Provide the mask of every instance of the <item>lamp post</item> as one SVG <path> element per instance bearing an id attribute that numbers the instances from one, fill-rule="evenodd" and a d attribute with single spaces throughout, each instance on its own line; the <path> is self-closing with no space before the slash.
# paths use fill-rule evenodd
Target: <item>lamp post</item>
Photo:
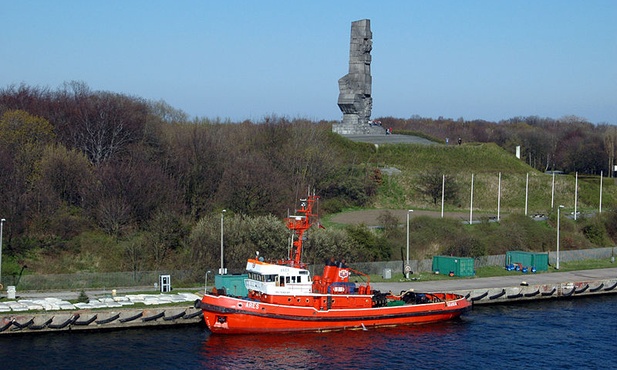
<path id="1" fill-rule="evenodd" d="M 409 273 L 411 269 L 409 263 L 409 250 L 410 242 L 409 225 L 410 213 L 414 211 L 412 210 L 408 210 L 406 218 L 407 233 L 406 252 L 406 263 L 404 269 L 406 279 L 409 279 Z"/>
<path id="2" fill-rule="evenodd" d="M 221 253 L 220 259 L 221 257 L 221 262 L 220 275 L 224 275 L 225 274 L 224 267 L 224 215 L 226 211 L 224 208 L 221 213 L 221 237 L 220 241 Z"/>
<path id="3" fill-rule="evenodd" d="M 207 290 L 208 276 L 208 275 L 212 272 L 208 270 L 205 275 L 205 279 L 204 294 Z"/>
<path id="4" fill-rule="evenodd" d="M 3 223 L 7 220 L 3 218 L 1 219 L 0 220 L 0 284 L 2 281 L 2 273 L 1 269 L 2 265 L 2 243 L 3 227 Z M 0 285 L 1 287 L 1 283 Z"/>
<path id="5" fill-rule="evenodd" d="M 556 256 L 556 269 L 559 270 L 560 266 L 560 258 L 559 254 L 560 250 L 560 209 L 565 207 L 563 205 L 559 205 L 557 209 L 557 227 Z"/>

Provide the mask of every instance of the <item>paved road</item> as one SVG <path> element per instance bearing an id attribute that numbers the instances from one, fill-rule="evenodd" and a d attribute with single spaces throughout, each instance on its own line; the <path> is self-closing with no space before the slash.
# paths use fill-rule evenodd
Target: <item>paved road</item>
<path id="1" fill-rule="evenodd" d="M 405 221 L 407 210 L 403 209 L 368 209 L 366 210 L 348 211 L 343 213 L 339 213 L 334 215 L 331 220 L 332 222 L 344 224 L 363 224 L 371 226 L 380 225 L 379 218 L 386 210 L 394 216 L 398 218 L 401 222 Z M 469 211 L 463 211 L 459 212 L 444 212 L 444 217 L 449 218 L 453 218 L 465 222 L 469 220 Z M 415 210 L 410 215 L 411 218 L 420 216 L 441 217 L 441 211 Z M 492 213 L 484 213 L 476 212 L 474 215 L 474 222 L 480 218 L 487 218 L 496 217 L 496 215 Z"/>
<path id="2" fill-rule="evenodd" d="M 388 282 L 372 283 L 373 288 L 383 291 L 391 291 L 395 293 L 412 288 L 417 291 L 432 292 L 465 290 L 512 287 L 518 286 L 524 281 L 531 285 L 556 284 L 570 282 L 577 282 L 601 280 L 617 279 L 617 267 L 612 268 L 563 272 L 543 273 L 535 274 L 523 274 L 519 272 L 512 272 L 512 275 L 495 277 L 481 278 L 472 278 L 431 281 L 412 281 L 400 282 L 396 281 Z"/>
<path id="3" fill-rule="evenodd" d="M 33 299 L 56 298 L 66 300 L 76 300 L 79 296 L 82 290 L 74 291 L 67 290 L 49 291 L 18 291 L 16 293 L 16 299 Z M 139 287 L 119 288 L 115 290 L 118 295 L 123 295 L 136 292 L 146 292 L 151 291 L 151 294 L 159 294 L 159 290 L 155 290 L 150 286 L 146 287 Z M 99 289 L 94 289 L 90 290 L 85 290 L 85 292 L 89 298 L 98 298 L 111 296 L 112 290 L 110 289 L 103 290 Z M 4 294 L 2 297 L 7 298 Z M 201 289 L 203 292 L 203 287 Z"/>
<path id="4" fill-rule="evenodd" d="M 435 145 L 439 144 L 427 139 L 415 136 L 409 135 L 389 134 L 391 135 L 341 135 L 344 137 L 356 142 L 362 142 L 376 144 L 397 144 L 402 143 L 415 144 Z"/>

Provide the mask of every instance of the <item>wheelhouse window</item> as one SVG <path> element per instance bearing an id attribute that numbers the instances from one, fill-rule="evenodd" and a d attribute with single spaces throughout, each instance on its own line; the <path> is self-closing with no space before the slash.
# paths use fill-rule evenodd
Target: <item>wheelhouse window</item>
<path id="1" fill-rule="evenodd" d="M 302 279 L 301 280 L 301 276 L 292 276 L 291 279 L 292 283 L 301 283 Z"/>

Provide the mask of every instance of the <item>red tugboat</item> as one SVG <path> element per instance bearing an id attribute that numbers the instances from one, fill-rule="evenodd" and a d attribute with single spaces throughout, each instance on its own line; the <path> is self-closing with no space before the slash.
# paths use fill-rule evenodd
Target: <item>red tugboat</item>
<path id="1" fill-rule="evenodd" d="M 206 293 L 201 301 L 196 301 L 196 307 L 202 309 L 206 325 L 212 333 L 238 334 L 296 332 L 315 332 L 432 323 L 456 318 L 471 308 L 471 303 L 463 296 L 450 293 L 419 293 L 409 290 L 396 295 L 371 289 L 368 276 L 352 269 L 343 263 L 327 263 L 322 275 L 312 278 L 306 266 L 301 260 L 304 233 L 316 222 L 317 217 L 313 212 L 313 206 L 319 197 L 310 194 L 307 199 L 302 199 L 297 215 L 286 218 L 287 227 L 294 233 L 293 245 L 286 260 L 266 263 L 262 256 L 247 260 L 245 285 L 248 291 L 248 297 L 238 297 L 222 294 L 215 289 L 210 293 Z M 358 284 L 349 281 L 350 273 L 365 276 L 366 283 Z"/>

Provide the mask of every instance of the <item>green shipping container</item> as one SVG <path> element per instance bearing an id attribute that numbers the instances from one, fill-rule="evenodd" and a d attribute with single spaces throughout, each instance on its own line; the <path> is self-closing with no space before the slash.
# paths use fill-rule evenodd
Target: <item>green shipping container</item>
<path id="1" fill-rule="evenodd" d="M 507 266 L 513 264 L 521 264 L 522 267 L 526 267 L 530 268 L 535 267 L 537 271 L 548 271 L 548 253 L 531 252 L 517 251 L 506 251 L 505 265 Z"/>
<path id="2" fill-rule="evenodd" d="M 470 257 L 462 257 L 440 256 L 433 256 L 432 267 L 433 272 L 439 271 L 439 273 L 444 274 L 448 274 L 451 272 L 456 276 L 475 276 L 474 259 Z"/>
<path id="3" fill-rule="evenodd" d="M 246 297 L 248 294 L 248 290 L 246 289 L 244 281 L 249 276 L 246 274 L 241 274 L 235 275 L 215 275 L 215 287 L 218 289 L 225 288 L 227 294 L 232 296 L 241 297 Z"/>

